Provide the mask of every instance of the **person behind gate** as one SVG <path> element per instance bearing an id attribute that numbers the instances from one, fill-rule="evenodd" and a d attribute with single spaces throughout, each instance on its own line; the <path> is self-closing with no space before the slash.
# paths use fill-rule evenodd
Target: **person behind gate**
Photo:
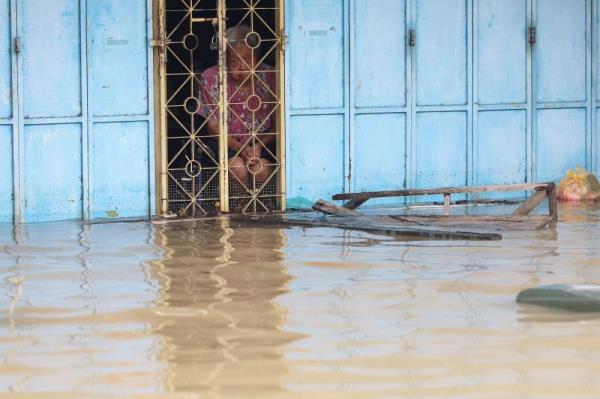
<path id="1" fill-rule="evenodd" d="M 276 156 L 274 131 L 276 122 L 274 109 L 276 84 L 276 74 L 273 68 L 263 63 L 253 66 L 261 58 L 257 51 L 260 44 L 260 38 L 245 24 L 226 29 L 227 47 L 227 97 L 228 101 L 227 114 L 228 129 L 227 142 L 230 174 L 243 186 L 247 186 L 249 178 L 254 175 L 259 185 L 269 179 Z M 199 94 L 200 107 L 198 113 L 206 119 L 208 135 L 217 137 L 220 133 L 218 104 L 219 100 L 219 66 L 212 66 L 202 73 Z M 218 155 L 218 141 L 209 138 L 206 143 L 214 153 Z M 253 140 L 253 131 L 257 137 Z"/>

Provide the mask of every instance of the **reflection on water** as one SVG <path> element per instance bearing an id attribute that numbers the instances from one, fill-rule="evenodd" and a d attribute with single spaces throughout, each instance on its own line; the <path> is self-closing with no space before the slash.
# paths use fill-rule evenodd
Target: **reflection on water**
<path id="1" fill-rule="evenodd" d="M 398 241 L 387 237 L 329 229 L 282 229 L 233 227 L 225 220 L 157 224 L 141 223 L 94 224 L 56 223 L 22 226 L 0 225 L 0 396 L 29 397 L 103 397 L 108 394 L 125 397 L 271 398 L 470 398 L 599 398 L 600 392 L 600 314 L 579 314 L 515 304 L 517 291 L 533 285 L 559 283 L 600 283 L 600 209 L 596 205 L 583 207 L 563 206 L 558 228 L 534 232 L 508 232 L 503 241 L 481 242 Z"/>

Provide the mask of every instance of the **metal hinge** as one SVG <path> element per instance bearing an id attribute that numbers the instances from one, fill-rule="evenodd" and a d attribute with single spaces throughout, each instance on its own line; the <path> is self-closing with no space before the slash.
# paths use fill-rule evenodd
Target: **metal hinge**
<path id="1" fill-rule="evenodd" d="M 534 27 L 529 27 L 529 42 L 532 46 L 533 45 L 536 43 L 536 28 Z"/>
<path id="2" fill-rule="evenodd" d="M 412 29 L 408 31 L 408 44 L 410 47 L 414 47 L 416 42 L 416 35 L 414 30 Z"/>
<path id="3" fill-rule="evenodd" d="M 20 37 L 18 36 L 14 38 L 14 51 L 17 55 L 18 54 L 20 53 L 22 48 L 21 41 Z"/>
<path id="4" fill-rule="evenodd" d="M 154 39 L 150 40 L 150 46 L 153 47 L 164 47 L 166 44 L 166 40 L 163 38 L 159 38 L 161 39 Z"/>

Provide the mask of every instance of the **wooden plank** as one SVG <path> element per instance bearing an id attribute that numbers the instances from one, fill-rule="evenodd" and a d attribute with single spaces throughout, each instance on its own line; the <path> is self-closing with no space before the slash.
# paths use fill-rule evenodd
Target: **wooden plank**
<path id="1" fill-rule="evenodd" d="M 320 198 L 312 207 L 313 210 L 320 212 L 327 215 L 345 215 L 349 216 L 360 215 L 360 213 L 352 210 L 326 201 Z"/>
<path id="2" fill-rule="evenodd" d="M 539 229 L 545 227 L 551 219 L 548 215 L 529 215 L 525 216 L 513 215 L 452 215 L 448 216 L 438 215 L 392 215 L 390 217 L 404 224 L 425 227 L 464 228 L 483 230 L 500 230 L 523 229 Z"/>
<path id="3" fill-rule="evenodd" d="M 352 209 L 352 210 L 357 208 L 363 204 L 368 201 L 368 197 L 367 199 L 357 199 L 348 201 L 344 206 L 344 207 L 348 209 Z"/>
<path id="4" fill-rule="evenodd" d="M 551 218 L 550 225 L 557 223 L 558 217 L 557 200 L 555 190 L 556 188 L 554 183 L 552 183 L 550 187 L 548 189 L 547 193 L 549 205 L 549 215 Z"/>
<path id="5" fill-rule="evenodd" d="M 528 215 L 532 211 L 545 199 L 547 195 L 545 189 L 537 191 L 518 207 L 513 213 L 513 215 Z"/>
<path id="6" fill-rule="evenodd" d="M 444 196 L 444 209 L 443 211 L 445 216 L 451 215 L 450 214 L 450 205 L 451 195 L 447 193 L 445 193 Z"/>
<path id="7" fill-rule="evenodd" d="M 496 185 L 478 186 L 450 187 L 426 189 L 413 189 L 385 191 L 351 193 L 343 193 L 337 194 L 332 197 L 333 200 L 355 200 L 377 198 L 403 196 L 429 195 L 442 194 L 472 193 L 489 192 L 525 191 L 534 190 L 548 190 L 553 183 L 525 183 L 521 184 Z"/>
<path id="8" fill-rule="evenodd" d="M 287 226 L 310 227 L 323 227 L 336 228 L 360 231 L 377 234 L 397 236 L 404 236 L 410 238 L 453 240 L 501 240 L 503 235 L 495 233 L 445 230 L 421 228 L 416 228 L 401 226 L 394 226 L 386 224 L 374 223 L 367 223 L 363 220 L 355 222 L 352 218 L 328 218 L 323 220 L 295 219 L 286 218 L 281 223 Z"/>

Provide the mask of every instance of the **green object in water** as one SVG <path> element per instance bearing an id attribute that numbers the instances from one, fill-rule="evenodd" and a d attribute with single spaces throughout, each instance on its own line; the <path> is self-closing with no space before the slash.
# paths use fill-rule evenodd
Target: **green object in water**
<path id="1" fill-rule="evenodd" d="M 582 312 L 600 312 L 600 285 L 590 284 L 570 285 L 572 284 L 554 284 L 526 289 L 520 292 L 517 296 L 517 302 L 520 303 L 532 304 L 575 311 Z"/>

